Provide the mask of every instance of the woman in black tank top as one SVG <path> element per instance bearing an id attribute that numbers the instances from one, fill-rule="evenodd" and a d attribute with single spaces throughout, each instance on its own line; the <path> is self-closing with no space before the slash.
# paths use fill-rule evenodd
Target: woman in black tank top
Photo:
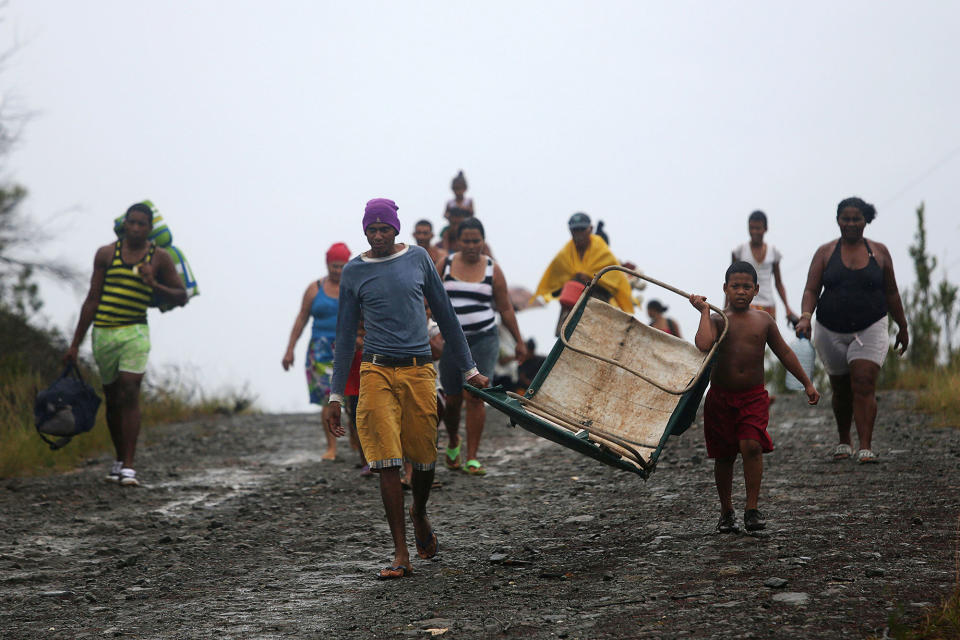
<path id="1" fill-rule="evenodd" d="M 867 253 L 867 265 L 858 269 L 851 269 L 844 264 L 842 256 L 842 239 L 838 240 L 822 273 L 822 282 L 823 290 L 818 301 L 816 314 L 818 322 L 832 331 L 840 333 L 852 333 L 863 330 L 887 315 L 888 309 L 884 287 L 884 273 L 877 260 L 867 239 L 860 237 Z"/>
<path id="2" fill-rule="evenodd" d="M 818 331 L 824 331 L 838 349 L 849 344 L 845 370 L 828 371 L 833 392 L 833 410 L 838 428 L 839 442 L 833 459 L 849 458 L 852 453 L 851 426 L 855 421 L 859 441 L 858 462 L 876 462 L 877 457 L 872 450 L 872 434 L 876 417 L 876 381 L 881 365 L 872 360 L 861 358 L 863 343 L 859 335 L 891 315 L 899 327 L 895 347 L 902 356 L 910 341 L 903 306 L 897 286 L 890 253 L 882 243 L 868 241 L 863 235 L 865 227 L 876 215 L 874 207 L 859 198 L 849 198 L 839 202 L 836 219 L 841 233 L 840 239 L 823 244 L 813 256 L 802 300 L 802 317 L 796 328 L 797 336 L 810 338 L 813 313 L 817 314 Z M 821 351 L 821 360 L 828 361 Z"/>

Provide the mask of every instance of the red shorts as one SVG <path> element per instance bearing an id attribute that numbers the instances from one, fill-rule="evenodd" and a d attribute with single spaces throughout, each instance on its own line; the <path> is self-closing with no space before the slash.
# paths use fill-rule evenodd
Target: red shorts
<path id="1" fill-rule="evenodd" d="M 359 395 L 360 377 L 360 367 L 362 355 L 362 350 L 358 348 L 355 352 L 351 367 L 345 387 L 344 396 L 354 396 Z"/>
<path id="2" fill-rule="evenodd" d="M 767 431 L 769 416 L 769 396 L 763 385 L 744 391 L 725 391 L 711 385 L 706 396 L 704 407 L 704 433 L 709 458 L 724 458 L 736 456 L 740 451 L 739 441 L 744 440 L 754 440 L 760 444 L 764 453 L 773 452 L 773 443 Z"/>

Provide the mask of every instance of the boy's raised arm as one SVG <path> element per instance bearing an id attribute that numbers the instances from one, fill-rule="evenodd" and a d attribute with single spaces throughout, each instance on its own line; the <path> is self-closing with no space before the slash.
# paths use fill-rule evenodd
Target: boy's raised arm
<path id="1" fill-rule="evenodd" d="M 804 389 L 807 396 L 809 404 L 814 405 L 818 403 L 820 395 L 813 385 L 792 349 L 787 345 L 779 331 L 775 322 L 771 317 L 769 321 L 767 343 L 773 352 L 789 372 L 804 385 Z"/>
<path id="2" fill-rule="evenodd" d="M 705 296 L 695 294 L 691 294 L 689 300 L 692 306 L 700 312 L 701 316 L 696 335 L 694 339 L 694 343 L 697 348 L 705 352 L 710 350 L 717 338 L 716 326 L 711 317 L 710 309 Z"/>

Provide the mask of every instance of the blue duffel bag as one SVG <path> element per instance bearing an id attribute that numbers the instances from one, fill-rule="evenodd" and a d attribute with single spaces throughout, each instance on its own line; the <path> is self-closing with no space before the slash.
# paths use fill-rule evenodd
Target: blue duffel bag
<path id="1" fill-rule="evenodd" d="M 90 385 L 83 380 L 76 364 L 71 362 L 57 380 L 46 389 L 37 393 L 34 406 L 35 426 L 41 438 L 54 450 L 61 448 L 71 441 L 72 437 L 91 430 L 94 426 L 101 399 Z M 46 436 L 54 436 L 57 440 L 52 440 Z"/>

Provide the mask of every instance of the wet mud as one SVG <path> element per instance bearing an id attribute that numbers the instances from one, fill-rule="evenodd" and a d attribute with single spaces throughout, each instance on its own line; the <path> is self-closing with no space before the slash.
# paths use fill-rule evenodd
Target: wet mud
<path id="1" fill-rule="evenodd" d="M 811 410 L 800 397 L 782 396 L 773 407 L 771 430 L 777 450 L 766 457 L 761 507 L 769 526 L 758 535 L 715 533 L 718 510 L 712 470 L 698 425 L 671 441 L 650 481 L 611 469 L 506 424 L 504 417 L 490 410 L 482 453 L 489 475 L 477 478 L 440 469 L 429 509 L 442 549 L 433 561 L 414 560 L 414 576 L 384 583 L 374 573 L 389 562 L 391 546 L 375 478 L 361 478 L 344 440 L 337 462 L 322 462 L 319 415 L 237 416 L 153 428 L 142 445 L 137 470 L 145 486 L 131 490 L 104 482 L 106 457 L 63 476 L 0 480 L 0 638 L 645 638 L 860 638 L 882 632 L 892 611 L 911 621 L 953 589 L 960 480 L 960 430 L 931 428 L 906 394 L 882 394 L 876 441 L 881 464 L 866 466 L 828 461 L 836 440 L 828 400 Z M 735 494 L 742 504 L 743 488 L 738 464 Z"/>

